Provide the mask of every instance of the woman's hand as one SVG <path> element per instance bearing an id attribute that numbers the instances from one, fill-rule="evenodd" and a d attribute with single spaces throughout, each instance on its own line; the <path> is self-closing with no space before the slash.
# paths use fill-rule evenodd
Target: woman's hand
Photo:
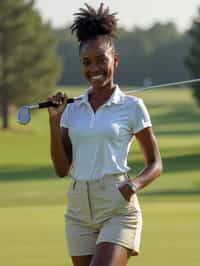
<path id="1" fill-rule="evenodd" d="M 128 184 L 126 183 L 118 187 L 119 190 L 122 195 L 125 199 L 126 200 L 129 202 L 131 198 L 132 195 L 134 194 L 131 190 Z"/>
<path id="2" fill-rule="evenodd" d="M 55 95 L 48 97 L 48 100 L 57 105 L 58 106 L 53 107 L 49 107 L 48 110 L 50 118 L 60 118 L 67 104 L 67 100 L 68 98 L 64 93 L 60 92 L 56 93 Z"/>

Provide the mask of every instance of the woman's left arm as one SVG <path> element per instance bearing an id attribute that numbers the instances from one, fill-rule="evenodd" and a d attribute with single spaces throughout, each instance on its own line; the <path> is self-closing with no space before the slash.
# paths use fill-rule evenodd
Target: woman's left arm
<path id="1" fill-rule="evenodd" d="M 155 178 L 161 175 L 162 171 L 162 162 L 156 138 L 151 127 L 148 127 L 135 134 L 135 136 L 141 148 L 142 153 L 144 158 L 145 166 L 143 170 L 133 179 L 129 180 L 130 182 L 134 182 L 135 186 L 136 186 L 137 190 L 139 190 L 144 187 L 151 183 Z M 119 188 L 119 189 L 128 202 L 133 193 L 127 184 L 123 185 Z"/>
<path id="2" fill-rule="evenodd" d="M 135 136 L 140 145 L 143 156 L 144 157 L 145 167 L 134 179 L 133 181 L 134 183 L 137 187 L 137 189 L 140 189 L 146 186 L 151 183 L 154 179 L 161 175 L 162 171 L 162 162 L 157 142 L 156 138 L 151 127 L 148 127 L 135 134 Z"/>

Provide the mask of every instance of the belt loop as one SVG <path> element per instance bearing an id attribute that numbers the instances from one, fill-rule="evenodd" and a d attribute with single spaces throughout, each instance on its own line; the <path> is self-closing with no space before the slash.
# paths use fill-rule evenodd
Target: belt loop
<path id="1" fill-rule="evenodd" d="M 73 188 L 74 191 L 76 186 L 77 181 L 75 179 L 72 186 Z"/>

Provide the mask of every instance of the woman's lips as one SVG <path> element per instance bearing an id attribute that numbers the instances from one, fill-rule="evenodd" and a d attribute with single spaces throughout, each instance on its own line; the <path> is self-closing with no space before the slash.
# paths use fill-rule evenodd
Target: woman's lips
<path id="1" fill-rule="evenodd" d="M 103 78 L 103 74 L 98 74 L 100 75 L 94 75 L 90 77 L 92 78 L 89 78 L 93 81 L 96 81 L 102 79 Z"/>

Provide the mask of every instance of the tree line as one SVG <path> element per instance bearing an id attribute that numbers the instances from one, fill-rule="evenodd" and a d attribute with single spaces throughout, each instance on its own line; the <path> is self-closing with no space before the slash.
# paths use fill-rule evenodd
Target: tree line
<path id="1" fill-rule="evenodd" d="M 38 100 L 46 98 L 53 90 L 56 85 L 64 86 L 69 85 L 86 85 L 81 73 L 79 58 L 78 44 L 76 40 L 71 34 L 68 26 L 64 29 L 52 29 L 51 24 L 43 22 L 40 15 L 34 8 L 34 0 L 0 0 L 0 115 L 2 119 L 2 128 L 9 128 L 9 107 L 11 104 L 20 105 L 33 100 L 37 97 Z M 190 78 L 196 78 L 200 76 L 200 8 L 198 15 L 194 20 L 192 27 L 188 32 L 182 33 L 178 31 L 175 24 L 171 22 L 163 24 L 157 22 L 148 29 L 135 28 L 131 31 L 121 28 L 118 29 L 118 38 L 116 42 L 116 48 L 120 56 L 120 63 L 116 75 L 116 81 L 123 86 L 140 86 L 150 82 L 154 84 L 184 80 Z M 200 104 L 200 89 L 199 84 L 193 84 L 194 95 Z"/>

